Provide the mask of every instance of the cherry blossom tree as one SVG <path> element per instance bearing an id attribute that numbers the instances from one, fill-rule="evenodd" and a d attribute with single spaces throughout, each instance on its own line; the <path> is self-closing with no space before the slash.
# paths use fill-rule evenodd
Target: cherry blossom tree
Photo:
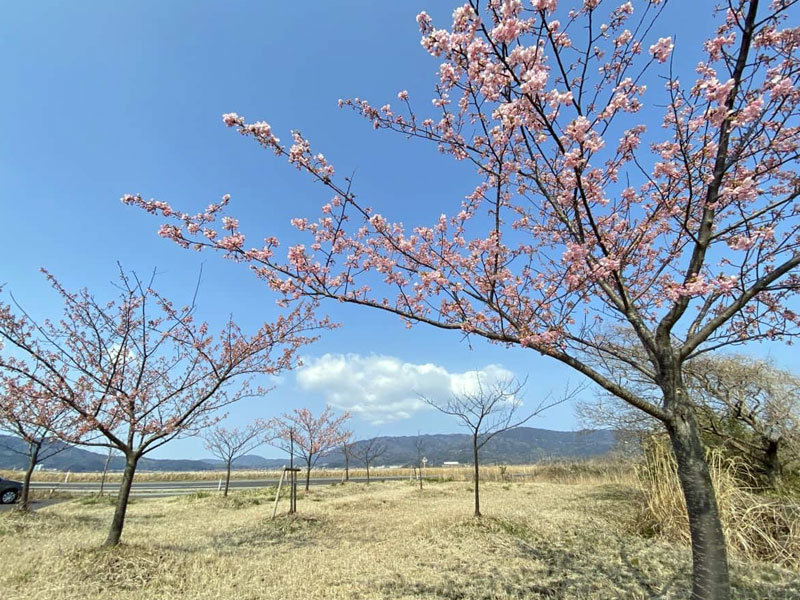
<path id="1" fill-rule="evenodd" d="M 152 288 L 153 281 L 144 282 L 120 269 L 119 300 L 101 303 L 87 290 L 67 292 L 50 273 L 46 275 L 64 303 L 63 316 L 57 321 L 36 322 L 16 304 L 0 303 L 0 340 L 5 346 L 0 355 L 0 384 L 12 398 L 45 397 L 58 404 L 57 411 L 65 411 L 76 428 L 57 432 L 64 441 L 93 446 L 113 446 L 125 456 L 125 466 L 114 515 L 105 545 L 114 546 L 120 541 L 133 478 L 140 458 L 178 437 L 193 435 L 216 422 L 220 409 L 244 397 L 264 391 L 247 385 L 255 375 L 274 375 L 295 365 L 298 348 L 314 340 L 305 334 L 311 329 L 327 325 L 311 318 L 306 308 L 300 306 L 248 336 L 230 319 L 215 338 L 206 323 L 194 323 L 194 303 L 179 309 Z M 102 441 L 80 439 L 92 434 L 104 437 Z"/>
<path id="2" fill-rule="evenodd" d="M 306 463 L 306 476 L 305 489 L 309 492 L 310 484 L 310 472 L 320 458 L 329 454 L 350 440 L 351 432 L 346 429 L 346 423 L 351 416 L 347 412 L 335 417 L 330 407 L 326 407 L 324 411 L 317 418 L 308 408 L 295 409 L 290 413 L 270 420 L 268 437 L 270 444 L 282 449 L 287 452 L 296 452 Z"/>
<path id="3" fill-rule="evenodd" d="M 238 458 L 245 455 L 265 443 L 265 436 L 268 426 L 263 420 L 257 420 L 252 423 L 241 427 L 226 428 L 219 425 L 213 427 L 202 436 L 205 441 L 204 447 L 216 457 L 224 462 L 226 469 L 226 478 L 223 496 L 227 498 L 229 487 L 232 464 Z"/>
<path id="4" fill-rule="evenodd" d="M 24 455 L 28 462 L 23 481 L 22 495 L 19 501 L 19 508 L 24 511 L 28 511 L 30 504 L 30 486 L 32 475 L 37 465 L 70 447 L 59 440 L 60 436 L 74 438 L 75 421 L 64 408 L 47 394 L 43 394 L 32 384 L 19 389 L 3 390 L 0 386 L 0 431 L 4 431 L 22 440 L 27 445 Z M 24 454 L 19 450 L 9 447 L 12 451 Z"/>
<path id="5" fill-rule="evenodd" d="M 798 178 L 799 28 L 786 25 L 796 0 L 730 0 L 717 10 L 699 61 L 692 70 L 677 69 L 672 58 L 675 42 L 659 20 L 669 1 L 472 0 L 455 9 L 450 29 L 436 28 L 426 12 L 418 16 L 423 48 L 441 61 L 432 109 L 422 109 L 406 90 L 398 94 L 400 108 L 354 99 L 340 102 L 367 118 L 374 127 L 430 143 L 478 173 L 481 183 L 433 223 L 409 227 L 378 212 L 297 130 L 285 146 L 265 121 L 249 122 L 233 112 L 223 116 L 224 123 L 281 157 L 331 192 L 319 218 L 296 218 L 292 223 L 309 240 L 282 251 L 273 236 L 260 245 L 248 245 L 236 219 L 224 215 L 229 196 L 196 214 L 176 212 L 166 202 L 127 195 L 122 201 L 171 218 L 159 233 L 184 247 L 213 248 L 246 265 L 288 300 L 328 298 L 395 313 L 412 325 L 422 323 L 528 349 L 574 368 L 604 389 L 658 420 L 670 435 L 688 511 L 693 553 L 693 598 L 712 599 L 730 597 L 726 546 L 696 417 L 681 371 L 686 360 L 722 347 L 755 341 L 789 339 L 798 333 L 798 313 L 793 309 L 800 283 Z M 604 331 L 615 323 L 632 328 L 660 398 L 644 399 L 585 358 L 606 353 Z"/>

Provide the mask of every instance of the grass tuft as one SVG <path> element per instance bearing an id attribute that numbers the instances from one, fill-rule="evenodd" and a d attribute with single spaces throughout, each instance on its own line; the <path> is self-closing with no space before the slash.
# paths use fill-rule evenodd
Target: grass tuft
<path id="1" fill-rule="evenodd" d="M 158 578 L 160 573 L 168 571 L 173 563 L 163 551 L 144 545 L 132 545 L 123 544 L 110 548 L 89 548 L 77 550 L 68 556 L 68 562 L 77 580 L 92 583 L 105 590 L 134 590 L 147 585 L 152 581 Z"/>

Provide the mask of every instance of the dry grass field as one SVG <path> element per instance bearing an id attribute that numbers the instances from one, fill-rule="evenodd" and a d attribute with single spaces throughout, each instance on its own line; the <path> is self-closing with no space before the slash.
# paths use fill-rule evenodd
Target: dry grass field
<path id="1" fill-rule="evenodd" d="M 490 482 L 483 486 L 484 518 L 473 519 L 469 482 L 427 483 L 422 493 L 409 481 L 319 487 L 299 499 L 299 515 L 271 520 L 273 490 L 234 493 L 226 500 L 216 494 L 136 501 L 130 506 L 121 548 L 100 549 L 113 510 L 108 499 L 79 499 L 48 507 L 30 515 L 0 514 L 0 597 L 38 600 L 91 599 L 154 600 L 180 598 L 192 599 L 285 600 L 433 598 L 454 600 L 541 599 L 688 598 L 691 555 L 688 548 L 639 536 L 635 527 L 635 486 L 586 480 L 572 483 L 538 481 Z M 769 564 L 731 560 L 735 598 L 800 599 L 800 573 Z"/>
<path id="2" fill-rule="evenodd" d="M 512 479 L 536 480 L 542 478 L 549 480 L 590 481 L 602 480 L 613 481 L 630 476 L 630 464 L 618 463 L 603 459 L 579 461 L 546 461 L 531 465 L 481 466 L 481 477 L 487 481 L 506 481 Z M 135 476 L 135 482 L 182 481 L 216 481 L 225 475 L 223 471 L 199 471 L 161 472 L 138 470 Z M 445 481 L 468 481 L 472 479 L 472 465 L 455 467 L 429 467 L 424 470 L 424 477 Z M 231 479 L 279 479 L 281 470 L 234 470 Z M 370 468 L 370 477 L 411 477 L 415 474 L 410 468 Z M 63 482 L 67 473 L 55 471 L 36 471 L 33 476 L 33 482 Z M 77 472 L 68 474 L 68 482 L 99 482 L 103 474 L 98 472 Z M 342 479 L 344 469 L 313 469 L 312 478 L 325 478 Z M 22 481 L 24 471 L 0 469 L 0 477 Z M 350 468 L 350 476 L 354 478 L 367 477 L 364 468 Z M 109 472 L 107 476 L 107 482 L 120 482 L 122 472 Z"/>

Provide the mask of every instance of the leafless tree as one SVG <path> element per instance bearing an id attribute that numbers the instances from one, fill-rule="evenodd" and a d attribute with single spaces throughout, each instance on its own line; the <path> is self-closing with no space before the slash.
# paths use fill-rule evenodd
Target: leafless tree
<path id="1" fill-rule="evenodd" d="M 800 377 L 776 367 L 770 362 L 735 354 L 729 355 L 701 355 L 687 362 L 684 368 L 684 378 L 704 436 L 712 446 L 723 447 L 741 456 L 773 486 L 779 486 L 784 469 L 800 460 Z M 578 404 L 577 411 L 579 418 L 588 425 L 609 427 L 643 438 L 659 431 L 659 422 L 604 392 L 596 402 Z M 607 361 L 603 366 L 618 379 L 637 389 L 639 396 L 658 395 L 658 388 L 642 372 L 642 365 L 619 361 Z M 626 344 L 628 335 L 619 331 L 613 344 Z"/>
<path id="2" fill-rule="evenodd" d="M 108 451 L 104 465 L 103 472 L 101 478 L 99 494 L 102 497 L 104 494 L 104 489 L 114 448 L 113 446 L 109 446 Z"/>
<path id="3" fill-rule="evenodd" d="M 779 487 L 784 469 L 797 463 L 800 454 L 800 376 L 777 368 L 769 362 L 738 355 L 722 356 L 703 356 L 691 362 L 686 370 L 688 383 L 693 399 L 697 403 L 700 420 L 708 434 L 721 444 L 741 455 L 763 475 L 771 486 Z"/>
<path id="4" fill-rule="evenodd" d="M 366 469 L 367 483 L 370 483 L 370 466 L 376 459 L 380 457 L 386 452 L 387 448 L 386 444 L 380 441 L 379 438 L 370 438 L 372 439 L 360 441 L 352 446 L 352 453 L 354 457 L 362 461 L 365 465 Z"/>
<path id="5" fill-rule="evenodd" d="M 349 481 L 349 469 L 350 461 L 353 456 L 353 443 L 349 441 L 345 441 L 341 446 L 341 450 L 345 463 L 345 481 Z"/>
<path id="6" fill-rule="evenodd" d="M 235 427 L 230 429 L 220 426 L 216 426 L 203 435 L 205 442 L 205 448 L 215 456 L 224 462 L 226 470 L 225 486 L 223 496 L 228 495 L 232 464 L 238 458 L 245 455 L 265 442 L 266 423 L 260 420 L 256 420 L 252 423 L 242 427 Z"/>
<path id="7" fill-rule="evenodd" d="M 520 395 L 525 383 L 511 378 L 500 379 L 490 382 L 482 381 L 481 376 L 476 374 L 474 387 L 466 387 L 459 393 L 451 394 L 448 399 L 442 400 L 420 396 L 427 403 L 441 412 L 456 417 L 461 421 L 461 425 L 470 431 L 474 472 L 474 517 L 480 517 L 479 468 L 479 451 L 496 435 L 520 426 L 544 410 L 564 401 L 574 393 L 567 392 L 562 398 L 552 401 L 548 397 L 537 405 L 533 410 L 522 412 L 523 403 Z"/>

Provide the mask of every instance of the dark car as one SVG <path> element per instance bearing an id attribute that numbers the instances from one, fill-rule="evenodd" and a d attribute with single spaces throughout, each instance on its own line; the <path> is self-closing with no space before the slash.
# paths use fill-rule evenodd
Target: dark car
<path id="1" fill-rule="evenodd" d="M 4 479 L 0 477 L 0 504 L 11 504 L 17 501 L 22 492 L 23 484 L 15 481 Z"/>

